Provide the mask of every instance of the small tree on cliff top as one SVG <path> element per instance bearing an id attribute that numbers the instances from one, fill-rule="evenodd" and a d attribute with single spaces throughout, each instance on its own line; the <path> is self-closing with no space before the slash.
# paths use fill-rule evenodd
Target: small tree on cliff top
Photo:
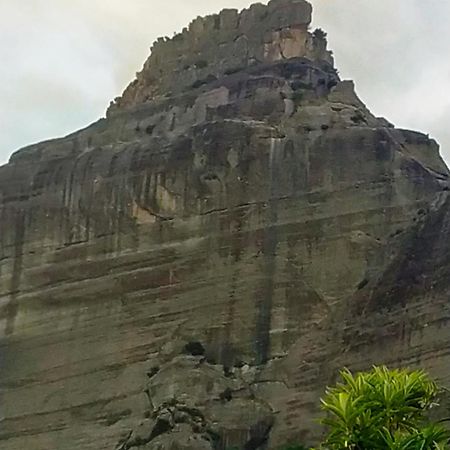
<path id="1" fill-rule="evenodd" d="M 324 448 L 331 450 L 436 450 L 448 449 L 449 435 L 448 431 L 440 425 L 432 422 L 427 418 L 427 413 L 436 403 L 438 387 L 423 371 L 389 370 L 385 367 L 375 367 L 372 371 L 353 375 L 347 369 L 341 372 L 342 381 L 332 388 L 328 389 L 322 403 L 323 409 L 328 413 L 323 422 L 328 428 L 329 432 L 324 443 Z"/>

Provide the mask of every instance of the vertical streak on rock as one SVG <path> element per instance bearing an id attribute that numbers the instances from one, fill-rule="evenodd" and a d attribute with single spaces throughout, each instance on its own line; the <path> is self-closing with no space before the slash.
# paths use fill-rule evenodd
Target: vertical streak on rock
<path id="1" fill-rule="evenodd" d="M 237 297 L 237 292 L 241 275 L 240 266 L 241 255 L 244 244 L 242 235 L 242 231 L 245 213 L 242 209 L 238 209 L 233 216 L 234 228 L 232 234 L 232 242 L 231 246 L 232 250 L 232 263 L 234 267 L 231 277 L 230 284 L 229 296 L 225 328 L 224 344 L 222 349 L 220 362 L 226 366 L 231 366 L 233 357 L 231 350 L 233 347 L 233 328 L 235 325 Z"/>
<path id="2" fill-rule="evenodd" d="M 256 360 L 257 364 L 264 364 L 268 359 L 270 355 L 270 340 L 271 318 L 274 289 L 274 282 L 276 267 L 276 260 L 275 260 L 278 241 L 277 223 L 278 217 L 278 200 L 279 156 L 283 148 L 283 140 L 278 138 L 272 138 L 269 157 L 269 196 L 267 221 L 268 225 L 265 230 L 263 246 L 264 260 L 263 287 L 257 302 L 256 335 Z"/>
<path id="3" fill-rule="evenodd" d="M 73 199 L 74 183 L 76 168 L 77 170 L 78 159 L 75 159 L 71 168 L 70 169 L 70 175 L 66 183 L 68 184 L 67 190 L 67 194 L 65 198 L 65 205 L 64 203 L 66 217 L 65 218 L 65 243 L 71 243 L 74 239 L 74 224 L 75 209 L 73 206 Z"/>
<path id="4" fill-rule="evenodd" d="M 23 209 L 16 211 L 15 227 L 14 250 L 14 260 L 10 283 L 10 301 L 7 307 L 5 334 L 6 336 L 13 334 L 15 321 L 18 311 L 18 296 L 22 271 L 23 253 L 23 245 L 25 230 L 25 213 Z"/>

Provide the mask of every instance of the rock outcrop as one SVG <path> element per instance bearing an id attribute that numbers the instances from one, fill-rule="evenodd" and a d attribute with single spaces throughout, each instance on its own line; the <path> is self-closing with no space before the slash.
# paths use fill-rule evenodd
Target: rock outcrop
<path id="1" fill-rule="evenodd" d="M 311 6 L 304 0 L 271 0 L 267 6 L 257 4 L 242 12 L 226 10 L 217 15 L 198 19 L 175 38 L 159 40 L 137 78 L 109 108 L 107 118 L 64 138 L 42 143 L 17 151 L 0 171 L 0 448 L 7 450 L 144 450 L 171 449 L 176 450 L 275 449 L 291 439 L 313 444 L 319 433 L 316 419 L 319 398 L 340 367 L 364 368 L 376 363 L 420 365 L 449 385 L 448 326 L 450 200 L 448 196 L 449 172 L 440 157 L 438 145 L 423 134 L 397 129 L 384 119 L 374 117 L 355 94 L 353 82 L 339 80 L 323 31 L 310 32 Z"/>

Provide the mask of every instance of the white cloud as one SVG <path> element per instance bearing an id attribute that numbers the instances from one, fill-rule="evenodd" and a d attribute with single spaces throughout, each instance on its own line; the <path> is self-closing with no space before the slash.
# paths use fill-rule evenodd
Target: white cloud
<path id="1" fill-rule="evenodd" d="M 215 12 L 224 7 L 244 8 L 251 4 L 252 0 L 127 0 L 26 0 L 0 0 L 0 121 L 2 128 L 0 139 L 0 162 L 5 160 L 12 151 L 31 142 L 66 134 L 84 126 L 102 116 L 110 100 L 119 95 L 141 67 L 148 55 L 151 44 L 160 35 L 170 36 L 198 15 Z M 355 79 L 359 94 L 375 114 L 385 116 L 397 125 L 429 132 L 443 144 L 444 152 L 450 162 L 450 134 L 446 123 L 450 120 L 450 98 L 447 85 L 450 74 L 449 46 L 450 34 L 446 23 L 450 13 L 450 3 L 439 0 L 398 0 L 394 3 L 390 0 L 312 0 L 315 7 L 315 24 L 328 31 L 330 44 L 335 52 L 337 64 L 343 77 Z"/>

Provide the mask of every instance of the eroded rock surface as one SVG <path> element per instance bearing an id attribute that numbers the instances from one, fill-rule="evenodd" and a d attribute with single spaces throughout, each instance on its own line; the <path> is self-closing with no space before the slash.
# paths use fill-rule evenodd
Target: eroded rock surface
<path id="1" fill-rule="evenodd" d="M 62 139 L 40 143 L 18 151 L 0 171 L 0 448 L 10 450 L 120 449 L 175 450 L 275 449 L 291 439 L 313 444 L 319 433 L 316 420 L 319 397 L 341 367 L 364 368 L 376 363 L 420 365 L 449 385 L 448 279 L 449 231 L 448 173 L 436 143 L 423 134 L 397 129 L 385 119 L 374 117 L 357 96 L 352 82 L 339 80 L 323 32 L 310 33 L 311 6 L 304 0 L 272 0 L 268 6 L 257 4 L 240 13 L 232 10 L 197 20 L 172 40 L 159 40 L 139 76 L 110 107 L 107 118 Z"/>

